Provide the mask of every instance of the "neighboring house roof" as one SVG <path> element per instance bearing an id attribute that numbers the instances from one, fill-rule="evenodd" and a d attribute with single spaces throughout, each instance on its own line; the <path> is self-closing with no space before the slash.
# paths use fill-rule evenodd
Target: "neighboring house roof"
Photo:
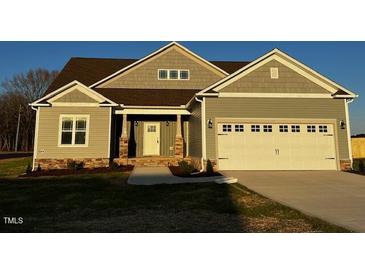
<path id="1" fill-rule="evenodd" d="M 138 105 L 139 106 L 177 106 L 186 105 L 193 97 L 200 90 L 194 90 L 186 89 L 182 90 L 168 89 L 138 89 L 116 88 L 94 88 L 94 90 L 103 96 L 114 102 L 118 104 L 130 105 L 134 106 Z"/>
<path id="2" fill-rule="evenodd" d="M 136 59 L 119 59 L 97 58 L 88 58 L 72 57 L 67 63 L 57 77 L 52 83 L 47 90 L 44 95 L 46 95 L 55 90 L 75 80 L 76 80 L 88 86 L 89 86 L 114 73 L 119 70 L 128 66 L 139 60 Z M 210 61 L 215 65 L 228 72 L 228 73 L 232 73 L 237 70 L 248 64 L 250 62 L 224 61 Z"/>

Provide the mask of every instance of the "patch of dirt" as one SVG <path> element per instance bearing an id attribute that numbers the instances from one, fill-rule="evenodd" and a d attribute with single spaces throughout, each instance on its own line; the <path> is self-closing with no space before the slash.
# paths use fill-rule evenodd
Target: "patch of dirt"
<path id="1" fill-rule="evenodd" d="M 183 177 L 207 177 L 218 176 L 222 176 L 222 174 L 218 172 L 214 172 L 213 174 L 208 174 L 205 172 L 201 172 L 192 174 L 188 174 L 184 173 L 182 169 L 178 166 L 169 166 L 170 171 L 171 171 L 174 176 Z M 194 172 L 198 172 L 198 170 L 194 170 Z"/>
<path id="2" fill-rule="evenodd" d="M 90 169 L 86 168 L 76 170 L 72 169 L 59 169 L 47 170 L 35 171 L 28 174 L 24 174 L 19 176 L 20 177 L 31 177 L 52 176 L 57 176 L 70 175 L 91 174 L 98 174 L 114 172 L 121 172 L 132 171 L 134 167 L 135 166 L 129 165 L 125 166 L 121 166 L 116 168 L 112 168 L 106 167 Z"/>
<path id="3" fill-rule="evenodd" d="M 263 217 L 257 218 L 247 218 L 246 226 L 248 231 L 259 232 L 268 232 L 291 233 L 297 233 L 314 232 L 312 228 L 311 224 L 307 223 L 302 219 L 281 219 L 270 217 Z"/>

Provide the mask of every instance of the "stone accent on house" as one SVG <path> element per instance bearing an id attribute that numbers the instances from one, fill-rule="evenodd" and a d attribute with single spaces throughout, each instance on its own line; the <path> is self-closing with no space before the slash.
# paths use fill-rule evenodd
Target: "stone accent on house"
<path id="1" fill-rule="evenodd" d="M 138 158 L 124 158 L 114 159 L 114 163 L 115 162 L 120 165 L 133 165 L 137 167 L 146 166 L 154 167 L 173 166 L 177 166 L 179 161 L 185 160 L 186 161 L 190 163 L 191 163 L 191 159 L 189 158 L 164 157 L 142 157 Z"/>
<path id="2" fill-rule="evenodd" d="M 343 171 L 348 171 L 352 170 L 351 161 L 352 160 L 347 159 L 349 160 L 340 160 L 340 169 Z"/>
<path id="3" fill-rule="evenodd" d="M 128 138 L 126 137 L 120 137 L 119 140 L 119 157 L 122 158 L 128 158 Z"/>
<path id="4" fill-rule="evenodd" d="M 179 158 L 183 158 L 184 149 L 183 144 L 184 144 L 183 137 L 179 136 L 176 136 L 175 141 L 175 157 Z"/>
<path id="5" fill-rule="evenodd" d="M 67 163 L 70 161 L 80 162 L 84 162 L 84 168 L 89 168 L 108 167 L 109 165 L 109 158 L 67 158 L 63 159 L 36 159 L 34 168 L 37 169 L 39 165 L 42 170 L 57 169 L 67 169 L 68 167 Z"/>

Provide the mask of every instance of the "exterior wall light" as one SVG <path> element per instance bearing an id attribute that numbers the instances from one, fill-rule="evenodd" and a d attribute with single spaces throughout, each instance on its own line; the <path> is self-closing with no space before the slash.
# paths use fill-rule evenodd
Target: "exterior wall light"
<path id="1" fill-rule="evenodd" d="M 166 121 L 166 126 L 169 126 L 169 121 Z"/>
<path id="2" fill-rule="evenodd" d="M 138 126 L 138 121 L 135 121 L 135 126 Z"/>
<path id="3" fill-rule="evenodd" d="M 207 123 L 208 127 L 209 128 L 213 128 L 213 123 L 211 119 L 208 119 Z"/>
<path id="4" fill-rule="evenodd" d="M 342 120 L 341 119 L 340 124 L 341 129 L 346 129 L 346 123 Z"/>

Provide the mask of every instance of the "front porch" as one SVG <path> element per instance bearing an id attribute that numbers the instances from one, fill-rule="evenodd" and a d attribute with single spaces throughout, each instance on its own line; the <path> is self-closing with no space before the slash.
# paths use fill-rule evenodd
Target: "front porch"
<path id="1" fill-rule="evenodd" d="M 113 116 L 113 123 L 111 149 L 111 155 L 115 162 L 122 165 L 147 166 L 162 166 L 177 165 L 179 161 L 184 160 L 190 162 L 190 158 L 188 157 L 189 129 L 188 115 L 183 115 L 179 113 L 174 115 L 171 113 L 165 115 L 139 114 L 115 113 Z"/>

